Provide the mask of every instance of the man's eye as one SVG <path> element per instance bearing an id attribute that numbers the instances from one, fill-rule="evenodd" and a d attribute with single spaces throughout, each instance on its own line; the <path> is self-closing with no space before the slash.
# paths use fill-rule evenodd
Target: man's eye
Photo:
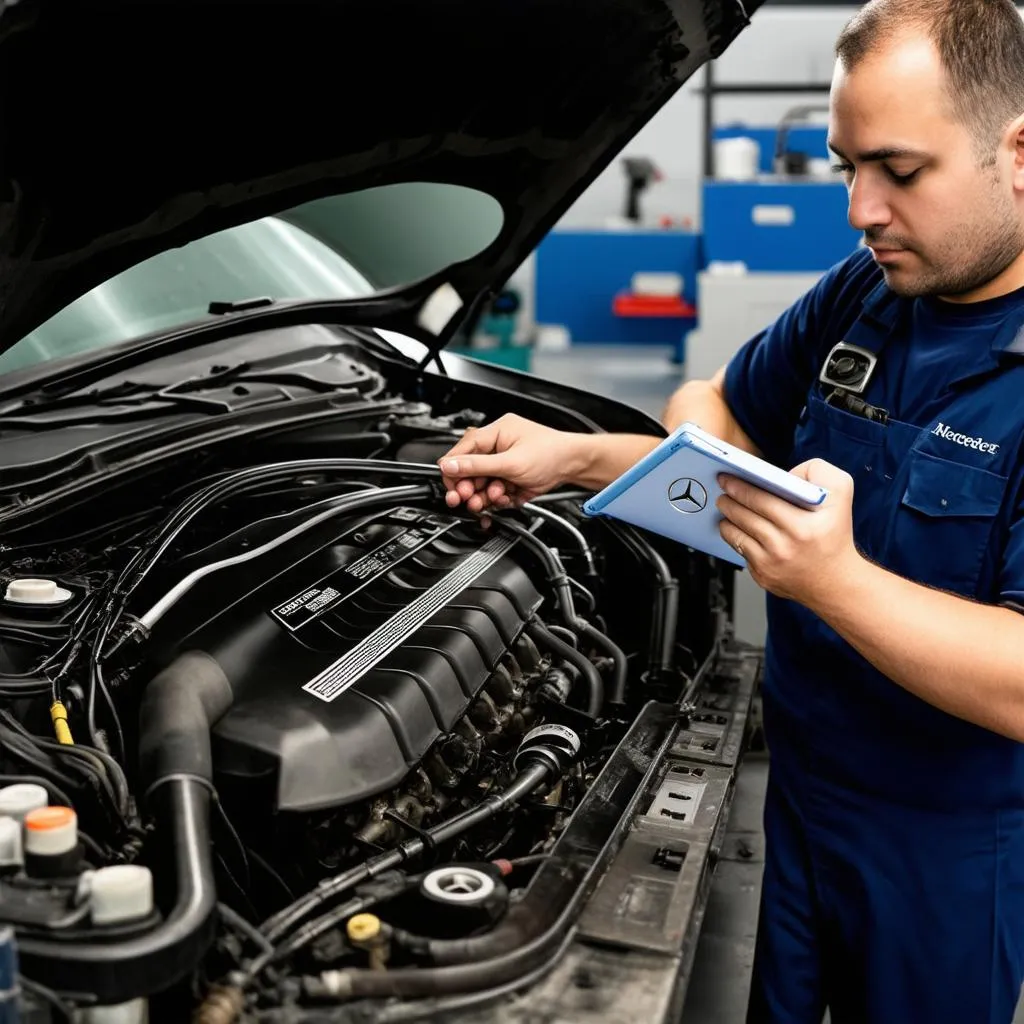
<path id="1" fill-rule="evenodd" d="M 886 170 L 891 179 L 896 183 L 900 185 L 908 185 L 919 175 L 920 168 L 905 174 L 901 174 L 892 169 L 887 167 Z"/>
<path id="2" fill-rule="evenodd" d="M 831 168 L 834 174 L 848 175 L 853 173 L 854 169 L 851 163 L 834 163 Z"/>

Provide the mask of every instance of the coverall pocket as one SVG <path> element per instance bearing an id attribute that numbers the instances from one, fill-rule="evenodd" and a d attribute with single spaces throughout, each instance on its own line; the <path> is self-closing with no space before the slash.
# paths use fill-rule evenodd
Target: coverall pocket
<path id="1" fill-rule="evenodd" d="M 894 572 L 921 583 L 970 597 L 976 597 L 986 550 L 1007 490 L 1008 478 L 981 468 L 969 466 L 912 449 L 909 453 L 909 474 L 892 530 L 887 562 Z"/>
<path id="2" fill-rule="evenodd" d="M 796 465 L 814 458 L 821 458 L 851 474 L 856 484 L 864 473 L 870 474 L 872 463 L 876 463 L 884 442 L 885 428 L 882 424 L 866 420 L 829 405 L 812 393 L 808 398 L 808 402 L 794 438 L 794 446 L 791 461 Z"/>

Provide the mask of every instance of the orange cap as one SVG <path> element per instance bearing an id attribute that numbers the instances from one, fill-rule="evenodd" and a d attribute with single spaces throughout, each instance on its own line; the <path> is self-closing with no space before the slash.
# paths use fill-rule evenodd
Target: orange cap
<path id="1" fill-rule="evenodd" d="M 61 806 L 48 806 L 31 811 L 25 818 L 25 827 L 32 830 L 45 831 L 66 827 L 75 823 L 76 815 L 72 808 Z"/>

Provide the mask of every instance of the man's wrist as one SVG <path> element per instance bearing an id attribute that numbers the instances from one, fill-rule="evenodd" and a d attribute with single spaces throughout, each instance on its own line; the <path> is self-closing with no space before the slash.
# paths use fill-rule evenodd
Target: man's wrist
<path id="1" fill-rule="evenodd" d="M 834 628 L 847 618 L 849 609 L 871 601 L 872 591 L 879 585 L 879 575 L 885 576 L 885 570 L 863 555 L 856 547 L 852 547 L 848 555 L 834 563 L 833 571 L 822 577 L 823 586 L 819 587 L 806 603 L 808 608 L 824 621 Z"/>
<path id="2" fill-rule="evenodd" d="M 566 450 L 566 482 L 590 490 L 601 490 L 618 477 L 657 446 L 662 439 L 656 436 L 612 434 L 572 434 Z"/>
<path id="3" fill-rule="evenodd" d="M 565 480 L 568 484 L 589 489 L 599 489 L 603 484 L 595 485 L 601 453 L 600 447 L 601 439 L 607 435 L 600 435 L 581 433 L 569 433 L 566 454 L 566 469 Z"/>

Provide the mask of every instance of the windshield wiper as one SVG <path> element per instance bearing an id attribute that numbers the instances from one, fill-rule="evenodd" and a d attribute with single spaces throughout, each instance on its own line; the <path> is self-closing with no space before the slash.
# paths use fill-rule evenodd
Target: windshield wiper
<path id="1" fill-rule="evenodd" d="M 21 382 L 12 384 L 5 380 L 0 389 L 0 399 L 24 395 L 32 386 L 45 391 L 64 386 L 75 389 L 87 386 L 91 381 L 111 376 L 118 370 L 127 370 L 159 358 L 235 336 L 242 330 L 255 331 L 273 328 L 317 324 L 336 326 L 351 334 L 366 331 L 389 329 L 416 339 L 429 346 L 415 320 L 422 301 L 437 284 L 429 278 L 398 294 L 385 293 L 363 298 L 331 299 L 273 300 L 268 307 L 263 298 L 219 305 L 223 312 L 237 314 L 237 321 L 231 316 L 206 318 L 136 339 L 118 346 L 115 351 L 98 350 L 80 355 L 74 364 L 55 369 L 42 364 L 29 376 L 18 375 Z M 376 336 L 372 348 L 384 357 L 415 368 L 418 362 Z M 252 308 L 243 308 L 248 302 L 260 303 Z"/>
<path id="2" fill-rule="evenodd" d="M 223 315 L 233 313 L 244 312 L 275 305 L 276 300 L 271 297 L 263 296 L 243 300 L 225 301 L 211 301 L 208 306 L 208 314 L 213 315 Z"/>
<path id="3" fill-rule="evenodd" d="M 92 422 L 142 414 L 156 414 L 174 411 L 197 412 L 217 415 L 236 411 L 239 404 L 226 398 L 211 397 L 202 393 L 232 385 L 258 383 L 271 385 L 276 392 L 274 396 L 256 400 L 261 404 L 279 400 L 293 400 L 285 385 L 299 386 L 307 391 L 325 393 L 346 390 L 327 380 L 320 380 L 293 367 L 280 370 L 251 370 L 249 363 L 242 362 L 229 366 L 217 366 L 209 373 L 196 375 L 169 384 L 153 383 L 125 380 L 105 388 L 54 394 L 50 392 L 30 396 L 0 408 L 0 427 L 23 426 L 36 429 L 49 425 L 65 425 L 76 418 L 72 415 L 46 419 L 42 423 L 35 417 L 54 411 L 83 411 L 82 421 Z"/>

